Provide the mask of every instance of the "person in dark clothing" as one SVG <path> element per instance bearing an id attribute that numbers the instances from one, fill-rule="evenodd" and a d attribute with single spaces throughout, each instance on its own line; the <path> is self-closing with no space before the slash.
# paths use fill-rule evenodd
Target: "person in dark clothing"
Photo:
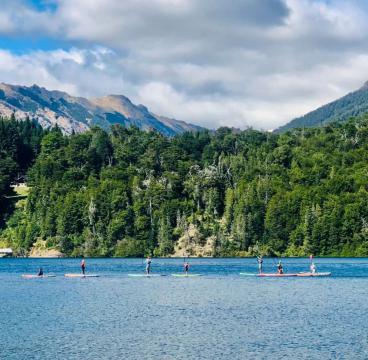
<path id="1" fill-rule="evenodd" d="M 81 266 L 82 274 L 85 275 L 86 263 L 84 257 L 81 262 Z"/>
<path id="2" fill-rule="evenodd" d="M 188 262 L 185 262 L 184 265 L 184 271 L 187 276 L 189 271 L 189 267 L 190 267 Z"/>
<path id="3" fill-rule="evenodd" d="M 281 261 L 281 259 L 278 263 L 277 268 L 278 274 L 283 274 L 283 267 Z"/>
<path id="4" fill-rule="evenodd" d="M 258 256 L 257 258 L 258 266 L 259 274 L 262 274 L 263 270 L 263 260 L 262 256 Z"/>
<path id="5" fill-rule="evenodd" d="M 152 261 L 150 256 L 148 256 L 146 260 L 146 275 L 150 275 L 151 267 L 151 263 Z"/>

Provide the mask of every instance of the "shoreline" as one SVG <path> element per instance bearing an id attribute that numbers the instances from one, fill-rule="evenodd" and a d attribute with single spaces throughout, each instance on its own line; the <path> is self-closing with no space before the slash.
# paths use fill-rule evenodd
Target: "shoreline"
<path id="1" fill-rule="evenodd" d="M 74 257 L 64 256 L 59 257 L 35 256 L 23 256 L 19 257 L 15 256 L 0 256 L 0 259 L 60 259 L 64 260 L 71 259 L 79 259 L 83 258 L 90 259 L 144 259 L 147 257 L 98 257 L 78 256 Z M 257 257 L 255 256 L 229 257 L 226 257 L 192 256 L 187 256 L 183 257 L 150 257 L 156 259 L 171 259 L 175 260 L 176 259 L 253 259 Z M 368 259 L 368 257 L 346 256 L 319 256 L 317 255 L 312 257 L 315 259 Z M 294 256 L 263 256 L 263 259 L 309 259 L 309 256 L 300 256 L 302 257 Z"/>

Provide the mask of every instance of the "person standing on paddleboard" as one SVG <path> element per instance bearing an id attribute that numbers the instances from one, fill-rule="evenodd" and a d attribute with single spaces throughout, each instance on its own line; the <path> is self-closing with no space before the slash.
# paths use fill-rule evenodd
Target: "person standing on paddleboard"
<path id="1" fill-rule="evenodd" d="M 37 276 L 43 276 L 44 274 L 42 267 L 40 267 L 38 272 Z"/>
<path id="2" fill-rule="evenodd" d="M 85 275 L 86 263 L 84 257 L 81 262 L 81 266 L 82 274 Z"/>
<path id="3" fill-rule="evenodd" d="M 263 270 L 263 260 L 262 256 L 257 256 L 257 260 L 258 264 L 259 274 L 262 274 Z"/>
<path id="4" fill-rule="evenodd" d="M 316 267 L 313 261 L 313 255 L 310 255 L 309 260 L 310 258 L 310 272 L 313 274 L 317 273 L 316 272 Z"/>
<path id="5" fill-rule="evenodd" d="M 151 267 L 151 263 L 152 261 L 149 255 L 146 260 L 146 274 L 149 275 L 150 273 Z"/>
<path id="6" fill-rule="evenodd" d="M 186 276 L 188 276 L 189 268 L 190 267 L 188 262 L 185 262 L 184 265 L 184 271 Z"/>
<path id="7" fill-rule="evenodd" d="M 278 274 L 281 274 L 279 275 L 283 274 L 283 268 L 281 260 L 280 259 L 277 266 L 277 270 Z"/>

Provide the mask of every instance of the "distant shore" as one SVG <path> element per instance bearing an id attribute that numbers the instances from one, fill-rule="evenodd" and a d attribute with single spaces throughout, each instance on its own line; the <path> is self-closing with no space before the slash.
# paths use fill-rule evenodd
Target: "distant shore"
<path id="1" fill-rule="evenodd" d="M 182 257 L 175 256 L 171 257 L 170 256 L 166 257 L 152 257 L 155 259 L 254 259 L 256 256 L 230 256 L 226 257 L 222 256 L 217 257 L 203 256 L 188 256 Z M 11 259 L 78 259 L 83 257 L 81 256 L 53 256 L 41 255 L 39 256 L 34 255 L 30 256 L 0 256 L 0 258 Z M 355 259 L 368 259 L 368 257 L 358 256 L 346 256 L 331 255 L 327 256 L 314 256 L 314 258 L 327 259 L 331 258 L 344 259 L 354 258 Z M 145 257 L 119 257 L 113 256 L 109 257 L 95 256 L 97 257 L 89 256 L 84 256 L 85 258 L 94 259 L 145 259 Z M 278 258 L 287 259 L 309 259 L 309 256 L 263 256 L 264 259 L 280 259 Z"/>

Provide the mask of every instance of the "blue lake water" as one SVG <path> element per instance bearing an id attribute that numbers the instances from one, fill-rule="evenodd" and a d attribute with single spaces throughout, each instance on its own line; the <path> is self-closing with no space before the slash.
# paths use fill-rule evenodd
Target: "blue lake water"
<path id="1" fill-rule="evenodd" d="M 100 278 L 78 279 L 65 279 L 63 273 L 79 272 L 80 259 L 0 259 L 0 359 L 199 359 L 368 359 L 368 259 L 315 259 L 319 271 L 332 271 L 330 278 L 260 278 L 239 276 L 239 272 L 256 272 L 257 266 L 255 259 L 190 259 L 191 272 L 204 275 L 196 278 L 177 278 L 169 276 L 148 278 L 127 277 L 127 273 L 140 273 L 145 270 L 142 259 L 87 259 L 87 272 L 101 274 Z M 153 259 L 152 268 L 153 273 L 169 275 L 182 272 L 183 259 Z M 309 259 L 284 259 L 285 272 L 308 271 Z M 25 280 L 20 274 L 37 272 L 40 265 L 46 273 L 56 274 L 55 278 Z M 264 271 L 275 272 L 275 259 L 265 259 Z"/>

